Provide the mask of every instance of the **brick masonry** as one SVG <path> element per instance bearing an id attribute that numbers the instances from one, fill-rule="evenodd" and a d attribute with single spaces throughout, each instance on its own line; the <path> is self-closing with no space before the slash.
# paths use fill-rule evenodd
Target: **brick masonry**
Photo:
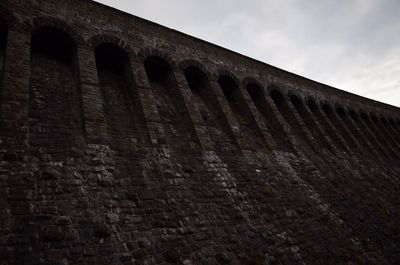
<path id="1" fill-rule="evenodd" d="M 0 265 L 47 264 L 51 265 L 98 264 L 400 264 L 400 233 L 400 112 L 398 108 L 348 93 L 307 79 L 145 20 L 87 0 L 1 0 L 0 8 Z"/>

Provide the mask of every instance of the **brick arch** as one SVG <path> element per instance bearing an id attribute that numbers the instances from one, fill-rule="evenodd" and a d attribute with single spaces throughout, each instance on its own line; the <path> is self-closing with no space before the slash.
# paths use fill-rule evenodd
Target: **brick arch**
<path id="1" fill-rule="evenodd" d="M 348 108 L 347 111 L 350 116 L 354 115 L 358 117 L 360 117 L 360 113 L 359 110 L 358 110 L 354 108 Z"/>
<path id="2" fill-rule="evenodd" d="M 307 105 L 309 102 L 312 102 L 316 104 L 317 106 L 318 102 L 314 97 L 315 96 L 309 95 L 305 95 L 304 99 Z"/>
<path id="3" fill-rule="evenodd" d="M 230 78 L 235 82 L 239 89 L 240 82 L 239 78 L 231 72 L 229 70 L 225 69 L 220 69 L 216 71 L 216 79 L 217 81 L 220 77 L 225 76 L 226 76 Z"/>
<path id="4" fill-rule="evenodd" d="M 214 73 L 207 69 L 203 64 L 196 60 L 192 59 L 188 59 L 180 62 L 178 67 L 180 71 L 184 72 L 187 68 L 191 67 L 195 67 L 202 71 L 207 77 L 210 81 L 214 74 Z"/>
<path id="5" fill-rule="evenodd" d="M 335 105 L 328 101 L 324 99 L 322 101 L 321 99 L 318 103 L 318 104 L 322 110 L 325 106 L 327 107 L 333 112 L 337 111 L 336 110 Z"/>
<path id="6" fill-rule="evenodd" d="M 347 107 L 336 103 L 334 106 L 333 112 L 334 110 L 338 115 L 340 112 L 344 112 L 342 113 L 347 116 L 349 113 L 349 111 Z"/>
<path id="7" fill-rule="evenodd" d="M 292 97 L 294 97 L 298 98 L 301 102 L 303 104 L 305 104 L 305 101 L 303 95 L 302 95 L 298 93 L 293 90 L 292 91 L 291 89 L 287 91 L 286 95 L 286 99 L 289 101 L 291 101 Z"/>
<path id="8" fill-rule="evenodd" d="M 246 87 L 251 84 L 253 84 L 259 87 L 264 93 L 264 87 L 260 81 L 255 78 L 251 77 L 247 77 L 243 79 L 242 84 L 243 84 L 245 88 Z"/>
<path id="9" fill-rule="evenodd" d="M 158 57 L 164 60 L 169 64 L 171 68 L 176 69 L 177 67 L 177 65 L 175 61 L 166 53 L 158 49 L 152 48 L 142 48 L 137 54 L 137 58 L 142 59 L 140 60 L 144 61 L 149 57 L 153 56 Z"/>
<path id="10" fill-rule="evenodd" d="M 284 90 L 281 88 L 283 87 L 275 83 L 272 83 L 267 86 L 267 94 L 270 95 L 273 90 L 274 92 L 274 90 L 278 92 L 282 95 L 282 97 L 286 99 L 285 96 Z"/>
<path id="11" fill-rule="evenodd" d="M 116 46 L 126 52 L 130 58 L 131 57 L 135 55 L 135 54 L 133 50 L 129 44 L 124 40 L 120 38 L 113 35 L 105 34 L 98 34 L 100 35 L 95 35 L 90 38 L 89 40 L 89 44 L 94 50 L 98 47 L 103 44 L 112 44 Z"/>
<path id="12" fill-rule="evenodd" d="M 305 106 L 307 102 L 304 100 L 303 96 L 300 95 L 293 92 L 294 91 L 289 91 L 287 95 L 287 97 L 288 101 L 292 101 L 292 98 L 297 98 L 303 106 Z"/>
<path id="13" fill-rule="evenodd" d="M 41 29 L 41 28 L 48 27 L 57 29 L 63 31 L 69 35 L 73 40 L 77 46 L 81 46 L 85 45 L 85 42 L 83 38 L 77 29 L 66 22 L 60 19 L 51 17 L 36 17 L 29 23 L 25 23 L 29 24 L 32 35 L 37 31 Z"/>

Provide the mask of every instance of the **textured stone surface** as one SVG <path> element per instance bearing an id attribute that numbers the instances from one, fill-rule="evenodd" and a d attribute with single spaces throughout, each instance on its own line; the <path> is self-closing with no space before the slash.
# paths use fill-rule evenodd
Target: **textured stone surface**
<path id="1" fill-rule="evenodd" d="M 400 264 L 400 181 L 400 109 L 341 91 L 287 72 L 150 22 L 90 1 L 82 0 L 2 0 L 0 7 L 0 265 L 47 264 L 51 265 L 94 264 L 389 264 Z"/>

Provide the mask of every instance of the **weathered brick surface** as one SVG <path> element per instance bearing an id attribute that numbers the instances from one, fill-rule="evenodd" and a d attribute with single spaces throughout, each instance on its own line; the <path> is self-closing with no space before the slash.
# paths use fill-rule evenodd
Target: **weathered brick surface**
<path id="1" fill-rule="evenodd" d="M 90 1 L 74 0 L 2 0 L 0 7 L 0 264 L 238 264 L 400 264 L 400 181 L 400 109 L 341 91 L 287 72 L 150 22 Z"/>

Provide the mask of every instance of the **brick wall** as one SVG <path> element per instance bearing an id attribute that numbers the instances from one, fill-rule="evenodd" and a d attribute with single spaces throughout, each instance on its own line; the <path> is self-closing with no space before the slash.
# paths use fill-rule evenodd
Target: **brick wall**
<path id="1" fill-rule="evenodd" d="M 0 4 L 0 72 L 1 76 L 0 147 L 0 264 L 303 264 L 396 264 L 400 262 L 399 188 L 400 166 L 400 110 L 395 107 L 353 95 L 295 75 L 156 24 L 90 1 L 74 0 L 53 1 L 49 0 L 30 1 L 4 0 Z"/>

